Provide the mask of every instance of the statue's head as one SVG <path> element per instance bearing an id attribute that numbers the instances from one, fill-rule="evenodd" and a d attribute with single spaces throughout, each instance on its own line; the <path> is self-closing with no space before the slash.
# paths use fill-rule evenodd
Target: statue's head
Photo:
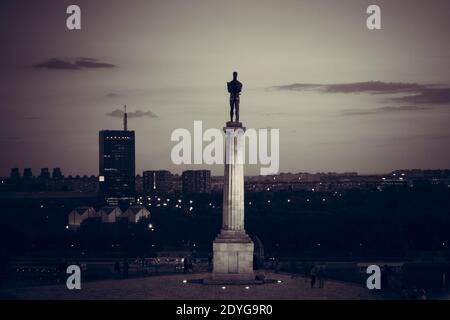
<path id="1" fill-rule="evenodd" d="M 238 73 L 237 72 L 233 72 L 233 79 L 236 80 L 238 75 Z"/>

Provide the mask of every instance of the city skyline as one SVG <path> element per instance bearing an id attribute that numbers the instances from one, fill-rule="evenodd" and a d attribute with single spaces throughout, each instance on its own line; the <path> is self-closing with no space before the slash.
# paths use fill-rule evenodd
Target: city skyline
<path id="1" fill-rule="evenodd" d="M 369 31 L 365 26 L 367 1 L 347 1 L 332 3 L 321 1 L 256 1 L 216 3 L 201 1 L 133 1 L 133 7 L 119 1 L 78 1 L 83 17 L 81 31 L 68 31 L 65 26 L 67 2 L 42 1 L 39 5 L 25 1 L 4 1 L 0 15 L 5 26 L 0 31 L 2 43 L 0 85 L 1 108 L 0 127 L 1 132 L 0 147 L 5 151 L 0 160 L 0 176 L 7 176 L 12 167 L 31 167 L 36 174 L 42 167 L 60 167 L 65 174 L 98 174 L 98 131 L 116 130 L 122 127 L 121 111 L 124 104 L 129 106 L 130 130 L 136 131 L 136 171 L 167 169 L 176 173 L 191 169 L 209 169 L 216 175 L 223 175 L 222 165 L 176 166 L 170 162 L 171 132 L 178 128 L 192 129 L 194 120 L 203 120 L 205 128 L 222 128 L 228 116 L 226 84 L 235 70 L 244 84 L 241 106 L 241 118 L 247 127 L 271 127 L 280 129 L 280 172 L 332 172 L 387 173 L 397 169 L 445 169 L 450 167 L 450 130 L 447 125 L 450 114 L 450 47 L 447 36 L 450 26 L 447 15 L 450 3 L 437 0 L 433 6 L 417 1 L 375 1 L 382 9 L 382 31 Z M 245 168 L 248 175 L 256 174 L 259 166 Z"/>

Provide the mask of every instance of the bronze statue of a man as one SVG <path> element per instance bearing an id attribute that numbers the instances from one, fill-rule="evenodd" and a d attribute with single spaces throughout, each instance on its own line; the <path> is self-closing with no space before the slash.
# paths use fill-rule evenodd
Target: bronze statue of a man
<path id="1" fill-rule="evenodd" d="M 237 80 L 238 73 L 237 72 L 233 72 L 233 79 L 231 82 L 227 82 L 227 87 L 228 91 L 230 94 L 230 121 L 233 122 L 233 118 L 234 112 L 236 115 L 236 122 L 239 122 L 239 110 L 240 94 L 242 90 L 242 83 Z"/>

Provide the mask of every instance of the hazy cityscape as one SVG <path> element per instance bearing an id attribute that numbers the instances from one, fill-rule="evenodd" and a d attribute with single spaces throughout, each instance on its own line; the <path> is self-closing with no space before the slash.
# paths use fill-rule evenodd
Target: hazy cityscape
<path id="1" fill-rule="evenodd" d="M 0 150 L 0 300 L 172 300 L 163 315 L 209 314 L 207 300 L 228 300 L 227 307 L 243 308 L 239 301 L 250 300 L 248 307 L 267 312 L 276 300 L 450 300 L 450 118 L 449 1 L 365 1 L 253 0 L 204 1 L 200 0 L 147 1 L 79 0 L 71 5 L 63 1 L 4 0 L 0 6 L 0 44 Z M 198 300 L 197 309 L 189 309 L 187 300 Z M 145 307 L 153 313 L 164 306 Z"/>
<path id="2" fill-rule="evenodd" d="M 220 227 L 224 176 L 212 176 L 210 170 L 187 170 L 178 175 L 166 170 L 149 170 L 135 174 L 135 132 L 128 130 L 125 113 L 123 130 L 99 131 L 99 176 L 66 176 L 61 168 L 43 168 L 35 175 L 31 168 L 12 168 L 10 176 L 1 178 L 2 238 L 11 243 L 3 257 L 3 280 L 7 285 L 37 283 L 54 283 L 59 281 L 61 265 L 73 261 L 83 265 L 88 280 L 115 278 L 113 265 L 124 259 L 130 260 L 130 275 L 137 276 L 180 273 L 183 269 L 183 260 L 186 255 L 193 255 L 197 272 L 208 271 L 211 257 L 211 243 Z M 434 294 L 439 292 L 447 267 L 450 219 L 445 213 L 450 203 L 450 170 L 399 170 L 377 175 L 360 175 L 355 172 L 334 173 L 284 173 L 266 176 L 246 176 L 244 180 L 246 220 L 247 229 L 256 246 L 254 267 L 300 273 L 315 261 L 327 266 L 327 277 L 356 282 L 362 281 L 364 273 L 355 272 L 356 267 L 374 259 L 383 263 L 392 273 L 388 291 L 400 295 L 403 288 L 407 288 L 419 271 L 422 275 L 419 285 L 424 286 Z"/>

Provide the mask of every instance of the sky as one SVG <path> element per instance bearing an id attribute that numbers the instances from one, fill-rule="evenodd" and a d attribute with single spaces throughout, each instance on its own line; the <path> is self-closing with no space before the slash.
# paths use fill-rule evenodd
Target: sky
<path id="1" fill-rule="evenodd" d="M 98 131 L 104 129 L 122 129 L 121 110 L 127 103 L 129 114 L 129 128 L 136 131 L 136 171 L 166 169 L 178 173 L 187 169 L 211 169 L 214 174 L 222 174 L 223 166 L 177 166 L 171 162 L 170 153 L 175 143 L 169 139 L 174 129 L 183 128 L 193 131 L 193 121 L 202 120 L 204 128 L 223 128 L 229 112 L 226 82 L 231 80 L 232 72 L 237 70 L 244 89 L 241 96 L 241 120 L 247 128 L 275 128 L 280 130 L 280 172 L 334 172 L 385 173 L 396 169 L 427 168 L 450 168 L 450 43 L 448 39 L 450 31 L 450 1 L 421 1 L 415 0 L 381 1 L 344 0 L 340 1 L 259 0 L 221 1 L 202 0 L 126 1 L 110 0 L 42 1 L 2 0 L 0 8 L 0 175 L 8 175 L 11 167 L 31 167 L 36 175 L 42 167 L 60 167 L 64 174 L 98 174 Z M 381 7 L 382 30 L 368 30 L 366 26 L 366 10 L 370 3 Z M 81 7 L 81 30 L 68 30 L 66 26 L 66 9 L 72 3 Z M 259 166 L 247 166 L 246 173 L 259 173 Z"/>

